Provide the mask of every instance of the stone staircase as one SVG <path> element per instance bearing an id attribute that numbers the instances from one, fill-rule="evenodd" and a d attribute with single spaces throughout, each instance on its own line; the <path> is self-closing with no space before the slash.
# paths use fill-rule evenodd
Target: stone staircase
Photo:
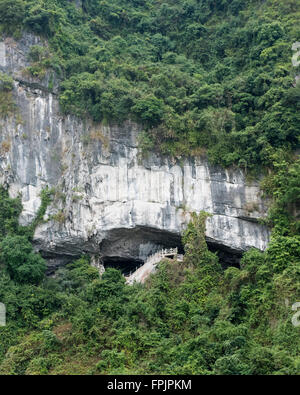
<path id="1" fill-rule="evenodd" d="M 145 263 L 130 275 L 126 277 L 126 283 L 131 286 L 135 282 L 144 283 L 146 279 L 150 274 L 155 272 L 157 264 L 164 258 L 175 258 L 179 261 L 183 261 L 183 255 L 178 254 L 178 248 L 172 248 L 168 249 L 163 249 L 150 256 L 146 259 Z"/>

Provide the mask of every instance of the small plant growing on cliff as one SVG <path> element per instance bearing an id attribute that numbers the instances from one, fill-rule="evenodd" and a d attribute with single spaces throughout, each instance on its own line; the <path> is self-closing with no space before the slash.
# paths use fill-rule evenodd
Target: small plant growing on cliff
<path id="1" fill-rule="evenodd" d="M 48 48 L 44 46 L 38 45 L 33 45 L 30 49 L 28 56 L 28 60 L 31 62 L 30 66 L 23 70 L 23 74 L 41 79 L 45 77 L 47 70 L 53 66 L 53 62 Z M 53 73 L 50 77 L 48 88 L 51 92 L 53 89 Z"/>
<path id="2" fill-rule="evenodd" d="M 144 131 L 138 135 L 138 145 L 141 152 L 141 157 L 144 158 L 145 158 L 150 151 L 154 150 L 155 146 L 154 142 L 146 131 Z"/>
<path id="3" fill-rule="evenodd" d="M 4 73 L 0 72 L 0 117 L 4 117 L 3 118 L 7 116 L 12 115 L 15 109 L 15 104 L 13 100 L 12 93 L 13 85 L 13 81 L 12 77 Z"/>
<path id="4" fill-rule="evenodd" d="M 66 202 L 66 194 L 60 190 L 59 189 L 55 191 L 55 194 L 54 199 L 56 202 L 60 201 L 64 203 Z"/>
<path id="5" fill-rule="evenodd" d="M 12 93 L 13 92 L 7 91 L 2 91 L 4 92 L 0 92 L 0 118 L 3 118 L 11 116 L 15 112 L 16 106 L 13 100 Z"/>
<path id="6" fill-rule="evenodd" d="M 47 186 L 40 192 L 41 203 L 40 207 L 34 220 L 31 225 L 31 229 L 33 233 L 34 231 L 37 226 L 37 225 L 41 223 L 48 207 L 52 201 L 55 193 L 55 189 L 54 188 L 50 188 Z"/>
<path id="7" fill-rule="evenodd" d="M 1 153 L 4 154 L 9 152 L 11 147 L 11 144 L 9 140 L 6 140 L 2 142 L 1 145 Z"/>
<path id="8" fill-rule="evenodd" d="M 34 61 L 32 62 L 37 62 L 41 61 L 45 59 L 49 56 L 47 49 L 45 47 L 38 45 L 33 45 L 30 49 L 28 56 L 29 60 Z"/>
<path id="9" fill-rule="evenodd" d="M 4 187 L 0 185 L 0 241 L 9 233 L 16 233 L 19 227 L 18 222 L 18 218 L 22 210 L 22 204 L 20 198 L 10 199 L 8 192 Z"/>
<path id="10" fill-rule="evenodd" d="M 66 216 L 63 210 L 60 210 L 59 212 L 52 216 L 52 219 L 60 224 L 63 224 L 66 220 Z"/>
<path id="11" fill-rule="evenodd" d="M 83 199 L 83 196 L 82 195 L 74 194 L 72 197 L 72 202 L 76 203 L 77 202 Z"/>
<path id="12" fill-rule="evenodd" d="M 249 202 L 244 205 L 244 210 L 245 210 L 249 213 L 251 213 L 259 210 L 259 206 L 258 203 L 254 202 Z"/>
<path id="13" fill-rule="evenodd" d="M 109 147 L 109 141 L 108 137 L 104 135 L 104 134 L 101 130 L 97 129 L 99 130 L 93 130 L 90 134 L 90 139 L 93 140 L 100 141 L 103 145 L 104 149 L 106 149 L 106 151 Z"/>
<path id="14" fill-rule="evenodd" d="M 5 73 L 0 72 L 0 92 L 7 92 L 12 90 L 13 88 L 13 78 Z"/>
<path id="15" fill-rule="evenodd" d="M 88 134 L 83 134 L 80 139 L 81 143 L 85 146 L 86 146 L 90 143 L 91 139 L 90 135 Z"/>

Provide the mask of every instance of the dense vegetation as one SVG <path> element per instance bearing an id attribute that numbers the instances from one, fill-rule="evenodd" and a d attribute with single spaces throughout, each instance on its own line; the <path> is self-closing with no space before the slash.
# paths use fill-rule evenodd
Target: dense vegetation
<path id="1" fill-rule="evenodd" d="M 61 0 L 0 0 L 0 22 L 4 32 L 18 36 L 23 28 L 49 39 L 50 51 L 38 46 L 33 47 L 32 56 L 33 65 L 29 69 L 33 76 L 43 77 L 47 69 L 53 69 L 62 78 L 60 100 L 63 111 L 105 122 L 122 122 L 130 117 L 142 124 L 145 131 L 140 146 L 146 150 L 154 147 L 163 153 L 180 156 L 206 152 L 212 161 L 226 165 L 236 164 L 249 170 L 262 165 L 270 165 L 269 150 L 281 148 L 288 152 L 299 144 L 300 117 L 299 107 L 300 86 L 294 87 L 294 79 L 297 69 L 292 67 L 292 44 L 300 38 L 300 0 L 183 0 L 82 0 L 82 6 L 75 6 L 81 1 Z"/>
<path id="2" fill-rule="evenodd" d="M 99 278 L 98 270 L 89 265 L 89 257 L 84 257 L 58 271 L 56 278 L 43 277 L 44 266 L 43 259 L 32 251 L 28 238 L 31 233 L 18 226 L 17 218 L 21 208 L 19 199 L 10 199 L 6 191 L 1 188 L 0 199 L 0 225 L 3 232 L 0 245 L 0 300 L 7 305 L 7 326 L 0 328 L 0 374 L 217 374 L 296 374 L 300 372 L 300 337 L 299 328 L 292 325 L 292 304 L 300 300 L 300 238 L 291 231 L 287 233 L 285 220 L 281 228 L 278 223 L 271 244 L 265 253 L 253 249 L 243 255 L 240 269 L 231 267 L 224 271 L 219 264 L 217 255 L 208 251 L 204 235 L 206 214 L 194 215 L 183 237 L 185 252 L 185 262 L 165 261 L 160 264 L 158 272 L 143 285 L 127 286 L 119 270 L 109 269 Z M 282 195 L 274 180 L 268 184 L 283 200 L 295 191 L 292 186 Z M 283 209 L 278 201 L 274 211 Z"/>
<path id="3" fill-rule="evenodd" d="M 266 253 L 253 249 L 244 254 L 240 268 L 221 269 L 216 255 L 208 251 L 204 236 L 206 214 L 194 215 L 183 237 L 186 255 L 183 263 L 165 261 L 145 285 L 126 286 L 120 272 L 110 268 L 100 279 L 96 269 L 90 266 L 88 257 L 84 257 L 58 271 L 56 278 L 45 278 L 45 261 L 32 250 L 31 241 L 34 227 L 41 221 L 52 192 L 45 189 L 37 219 L 27 228 L 19 226 L 18 217 L 22 208 L 19 199 L 9 199 L 6 189 L 0 188 L 0 301 L 7 305 L 7 327 L 0 327 L 0 374 L 140 373 L 209 374 L 296 374 L 300 372 L 300 329 L 292 325 L 292 304 L 300 301 L 300 242 L 299 229 L 300 163 L 295 153 L 299 145 L 300 111 L 300 86 L 294 83 L 297 70 L 291 65 L 292 43 L 300 40 L 299 0 L 197 0 L 176 1 L 168 0 L 84 0 L 78 9 L 72 0 L 0 0 L 0 22 L 3 33 L 19 37 L 23 28 L 47 38 L 50 48 L 34 46 L 30 53 L 32 64 L 28 71 L 37 78 L 43 78 L 46 72 L 54 72 L 61 78 L 60 99 L 62 110 L 103 122 L 122 122 L 129 117 L 143 125 L 145 130 L 140 145 L 145 149 L 159 148 L 162 153 L 174 155 L 208 154 L 211 161 L 227 165 L 235 164 L 246 169 L 269 168 L 261 186 L 273 202 L 266 225 L 272 226 L 272 239 Z M 0 73 L 0 92 L 10 92 L 12 80 Z"/>

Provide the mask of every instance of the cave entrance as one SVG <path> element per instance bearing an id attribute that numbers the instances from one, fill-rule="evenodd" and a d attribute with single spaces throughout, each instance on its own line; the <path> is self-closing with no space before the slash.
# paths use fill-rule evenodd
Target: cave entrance
<path id="1" fill-rule="evenodd" d="M 215 243 L 209 242 L 207 242 L 208 248 L 211 252 L 217 252 L 217 253 L 221 267 L 225 270 L 229 267 L 233 266 L 234 267 L 240 268 L 240 261 L 242 256 L 242 252 L 235 250 L 229 248 Z"/>
<path id="2" fill-rule="evenodd" d="M 104 264 L 105 269 L 109 267 L 122 271 L 121 272 L 124 276 L 128 276 L 135 271 L 144 264 L 144 261 L 139 259 L 127 258 L 114 256 L 112 257 L 106 257 L 102 258 L 103 266 Z M 240 268 L 240 260 L 243 254 L 236 251 L 222 247 L 213 243 L 208 243 L 209 250 L 213 252 L 217 252 L 219 258 L 219 262 L 224 270 L 231 266 L 235 267 Z M 178 249 L 178 255 L 184 254 L 184 250 L 181 244 L 177 247 Z"/>
<path id="3" fill-rule="evenodd" d="M 144 264 L 145 260 L 151 255 L 163 249 L 178 248 L 178 253 L 182 255 L 183 251 L 180 235 L 165 231 L 163 231 L 153 228 L 139 226 L 137 227 L 128 229 L 124 228 L 114 229 L 106 233 L 106 238 L 100 243 L 99 250 L 102 257 L 102 261 L 105 268 L 111 267 L 119 270 L 126 276 L 137 269 Z"/>
<path id="4" fill-rule="evenodd" d="M 106 257 L 102 259 L 102 261 L 105 268 L 106 270 L 108 267 L 116 269 L 121 271 L 121 272 L 124 276 L 128 276 L 144 264 L 143 260 L 129 258 L 117 257 Z"/>
<path id="5" fill-rule="evenodd" d="M 123 275 L 128 276 L 144 264 L 145 260 L 154 253 L 163 249 L 178 248 L 178 255 L 184 254 L 184 249 L 181 240 L 180 234 L 173 234 L 169 232 L 145 227 L 137 227 L 132 229 L 115 229 L 107 233 L 106 237 L 101 243 L 100 248 L 103 264 L 105 268 L 111 267 L 120 270 Z M 210 251 L 217 252 L 221 266 L 225 269 L 230 266 L 240 267 L 240 260 L 242 255 L 241 251 L 234 250 L 226 246 L 220 244 L 208 238 L 206 240 Z"/>

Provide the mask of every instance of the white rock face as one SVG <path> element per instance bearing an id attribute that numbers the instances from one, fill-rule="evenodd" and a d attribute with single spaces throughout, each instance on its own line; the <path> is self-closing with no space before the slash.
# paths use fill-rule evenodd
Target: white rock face
<path id="1" fill-rule="evenodd" d="M 292 58 L 292 63 L 294 67 L 298 67 L 300 64 L 300 59 L 299 61 L 300 55 L 300 42 L 294 42 L 292 46 L 292 51 L 294 51 L 295 52 Z"/>
<path id="2" fill-rule="evenodd" d="M 238 251 L 254 247 L 264 250 L 268 244 L 269 232 L 265 227 L 257 223 L 258 218 L 266 215 L 266 205 L 262 199 L 258 183 L 247 183 L 245 176 L 240 170 L 226 170 L 210 165 L 202 158 L 175 160 L 160 157 L 153 153 L 142 160 L 137 145 L 137 138 L 140 132 L 138 125 L 128 122 L 121 126 L 109 126 L 97 125 L 68 116 L 60 115 L 57 97 L 44 88 L 22 80 L 15 82 L 14 95 L 18 110 L 16 115 L 1 121 L 0 147 L 3 142 L 9 142 L 10 151 L 0 150 L 0 184 L 8 185 L 12 197 L 21 191 L 24 208 L 20 221 L 24 224 L 29 223 L 34 217 L 40 205 L 40 192 L 47 185 L 56 191 L 55 199 L 47 213 L 47 222 L 37 228 L 35 235 L 36 246 L 49 258 L 79 256 L 83 251 L 110 257 L 145 259 L 147 255 L 163 247 L 175 247 L 179 242 L 181 233 L 189 221 L 189 213 L 203 210 L 214 215 L 207 220 L 207 238 L 211 243 Z M 21 66 L 26 66 L 26 50 L 37 41 L 30 36 L 13 46 L 8 42 L 0 42 L 0 54 L 5 54 L 5 60 L 1 59 L 0 70 L 20 76 Z"/>

